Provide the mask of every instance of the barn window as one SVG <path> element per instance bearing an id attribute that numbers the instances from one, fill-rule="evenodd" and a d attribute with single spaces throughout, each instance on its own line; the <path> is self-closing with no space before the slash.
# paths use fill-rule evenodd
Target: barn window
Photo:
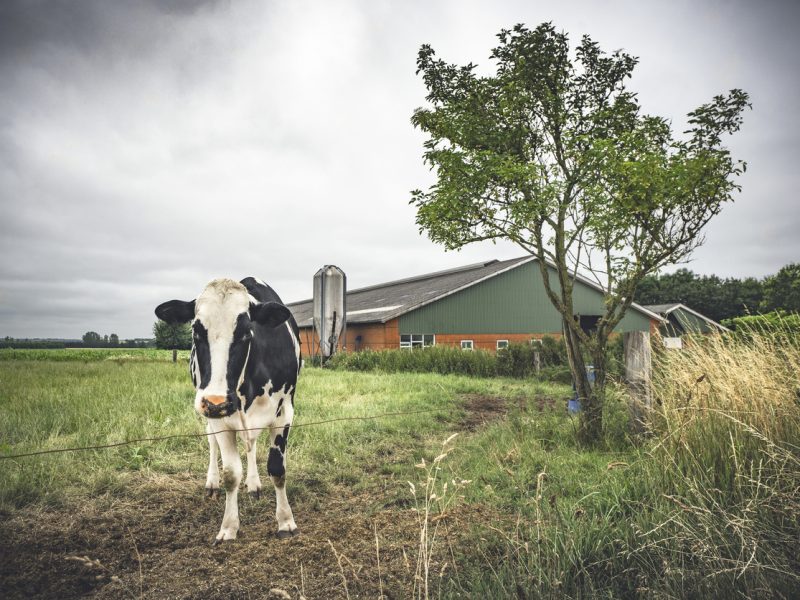
<path id="1" fill-rule="evenodd" d="M 461 343 L 461 349 L 464 350 L 473 350 L 473 340 L 461 340 L 460 345 Z"/>
<path id="2" fill-rule="evenodd" d="M 404 349 L 421 348 L 435 345 L 435 336 L 432 334 L 402 334 L 400 337 L 400 348 Z"/>
<path id="3" fill-rule="evenodd" d="M 496 345 L 496 349 L 498 350 L 508 348 L 509 344 L 509 340 L 497 340 Z"/>

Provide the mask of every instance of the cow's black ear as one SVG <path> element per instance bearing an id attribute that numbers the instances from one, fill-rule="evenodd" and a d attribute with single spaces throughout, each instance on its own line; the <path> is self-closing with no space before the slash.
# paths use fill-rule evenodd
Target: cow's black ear
<path id="1" fill-rule="evenodd" d="M 263 302 L 259 303 L 250 303 L 250 315 L 251 319 L 267 327 L 275 327 L 284 323 L 291 317 L 291 313 L 287 307 L 279 303 L 273 302 Z"/>
<path id="2" fill-rule="evenodd" d="M 190 301 L 172 300 L 161 304 L 155 309 L 155 313 L 158 318 L 170 324 L 183 323 L 191 321 L 195 315 L 195 300 Z"/>

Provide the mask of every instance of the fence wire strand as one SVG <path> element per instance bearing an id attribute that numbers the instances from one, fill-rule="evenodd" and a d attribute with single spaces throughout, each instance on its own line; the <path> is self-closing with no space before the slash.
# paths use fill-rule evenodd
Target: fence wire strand
<path id="1" fill-rule="evenodd" d="M 146 442 L 155 442 L 173 439 L 207 437 L 216 433 L 231 432 L 260 431 L 276 429 L 283 429 L 285 425 L 275 426 L 256 427 L 233 429 L 226 429 L 216 432 L 212 431 L 200 433 L 178 434 L 134 439 L 105 444 L 43 450 L 9 455 L 0 455 L 0 460 L 4 460 L 42 455 L 91 450 L 105 449 Z M 290 428 L 314 426 L 345 421 L 363 421 L 395 416 L 403 416 L 442 411 L 444 408 L 436 408 L 412 411 L 384 413 L 373 415 L 335 418 L 326 420 L 291 424 Z"/>

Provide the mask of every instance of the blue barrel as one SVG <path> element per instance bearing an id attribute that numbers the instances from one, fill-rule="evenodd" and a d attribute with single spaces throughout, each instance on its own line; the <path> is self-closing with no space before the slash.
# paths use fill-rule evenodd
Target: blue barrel
<path id="1" fill-rule="evenodd" d="M 573 380 L 573 386 L 574 397 L 568 400 L 568 411 L 571 413 L 577 413 L 581 411 L 581 405 L 574 380 Z M 590 384 L 595 384 L 595 372 L 594 367 L 591 363 L 586 366 L 586 371 Z"/>

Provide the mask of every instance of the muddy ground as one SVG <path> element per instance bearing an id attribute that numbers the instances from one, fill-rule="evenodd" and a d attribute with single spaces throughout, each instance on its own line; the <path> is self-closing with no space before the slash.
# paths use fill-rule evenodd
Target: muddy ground
<path id="1" fill-rule="evenodd" d="M 209 600 L 215 598 L 380 598 L 409 598 L 412 594 L 420 529 L 411 499 L 398 481 L 377 481 L 374 490 L 353 493 L 347 486 L 323 486 L 319 495 L 291 499 L 291 473 L 288 491 L 301 534 L 288 540 L 275 539 L 274 496 L 268 484 L 260 501 L 254 501 L 243 491 L 239 495 L 241 527 L 238 539 L 212 548 L 211 542 L 224 512 L 224 497 L 208 500 L 203 497 L 203 481 L 194 477 L 157 475 L 133 479 L 122 497 L 106 496 L 58 508 L 31 507 L 0 516 L 0 575 L 3 598 L 172 598 Z M 499 516 L 491 507 L 471 505 L 450 510 L 440 524 L 440 546 L 431 567 L 433 585 L 438 585 L 440 573 L 452 575 L 453 554 L 472 526 L 496 522 Z M 467 398 L 463 429 L 473 430 L 492 420 L 504 417 L 510 407 L 506 399 L 472 395 Z"/>

